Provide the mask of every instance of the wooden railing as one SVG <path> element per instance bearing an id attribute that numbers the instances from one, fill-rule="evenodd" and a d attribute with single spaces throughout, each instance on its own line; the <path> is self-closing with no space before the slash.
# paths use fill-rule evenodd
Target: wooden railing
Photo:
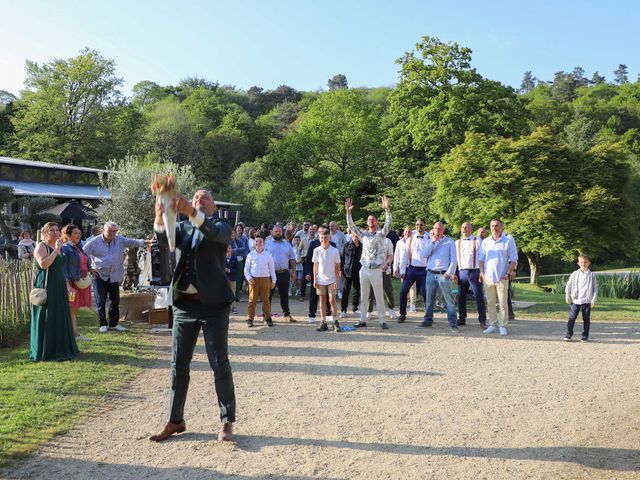
<path id="1" fill-rule="evenodd" d="M 30 327 L 31 306 L 29 302 L 29 294 L 33 284 L 33 267 L 29 261 L 4 261 L 0 267 L 0 346 L 8 346 L 19 342 L 26 334 Z"/>

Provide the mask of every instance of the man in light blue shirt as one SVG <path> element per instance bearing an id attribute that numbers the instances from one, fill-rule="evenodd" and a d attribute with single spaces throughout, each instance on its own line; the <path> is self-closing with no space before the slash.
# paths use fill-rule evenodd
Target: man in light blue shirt
<path id="1" fill-rule="evenodd" d="M 439 287 L 445 300 L 447 308 L 447 317 L 451 332 L 455 334 L 460 333 L 458 328 L 455 304 L 453 294 L 453 277 L 456 271 L 457 263 L 457 258 L 454 241 L 449 237 L 444 235 L 444 226 L 442 222 L 436 222 L 430 233 L 430 239 L 424 242 L 421 256 L 426 262 L 427 273 L 426 278 L 426 300 L 424 320 L 416 327 L 423 328 L 432 326 L 435 298 Z"/>
<path id="2" fill-rule="evenodd" d="M 289 302 L 289 292 L 290 282 L 295 282 L 296 278 L 296 259 L 295 252 L 291 244 L 282 238 L 283 233 L 282 226 L 278 225 L 273 227 L 272 238 L 266 241 L 265 248 L 273 257 L 276 276 L 276 287 L 279 291 L 280 303 L 283 313 L 284 319 L 290 322 L 297 321 L 290 315 Z M 275 289 L 271 289 L 270 299 L 272 299 Z"/>
<path id="3" fill-rule="evenodd" d="M 144 239 L 137 240 L 117 235 L 119 228 L 114 222 L 106 222 L 103 229 L 103 233 L 88 240 L 83 249 L 86 255 L 90 258 L 94 275 L 93 285 L 100 325 L 99 329 L 100 333 L 105 333 L 110 329 L 118 331 L 126 331 L 124 327 L 119 324 L 119 304 L 120 300 L 119 289 L 124 277 L 124 256 L 126 248 L 133 247 L 144 247 L 146 243 Z M 111 303 L 107 323 L 106 310 L 107 294 Z"/>
<path id="4" fill-rule="evenodd" d="M 487 299 L 488 317 L 489 326 L 483 332 L 489 334 L 499 329 L 500 335 L 507 336 L 508 314 L 508 307 L 507 303 L 509 280 L 514 274 L 517 263 L 517 252 L 515 242 L 503 234 L 504 227 L 501 219 L 493 218 L 490 225 L 491 235 L 482 242 L 480 250 L 479 262 L 480 272 L 480 282 L 483 283 Z M 499 316 L 496 310 L 499 303 Z"/>

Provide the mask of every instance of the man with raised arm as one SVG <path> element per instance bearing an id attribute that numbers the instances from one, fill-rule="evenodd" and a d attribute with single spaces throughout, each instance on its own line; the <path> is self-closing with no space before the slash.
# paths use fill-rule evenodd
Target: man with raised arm
<path id="1" fill-rule="evenodd" d="M 383 195 L 381 205 L 385 212 L 385 225 L 380 229 L 377 217 L 372 215 L 367 216 L 367 229 L 361 229 L 356 226 L 352 218 L 353 203 L 350 198 L 346 199 L 345 204 L 347 224 L 351 231 L 359 237 L 362 243 L 361 268 L 359 273 L 361 290 L 361 309 L 360 320 L 354 327 L 366 327 L 366 306 L 368 305 L 370 288 L 373 288 L 378 315 L 379 324 L 382 329 L 389 329 L 385 321 L 385 307 L 383 293 L 383 282 L 382 273 L 388 266 L 385 251 L 385 239 L 391 227 L 392 218 L 387 197 Z"/>

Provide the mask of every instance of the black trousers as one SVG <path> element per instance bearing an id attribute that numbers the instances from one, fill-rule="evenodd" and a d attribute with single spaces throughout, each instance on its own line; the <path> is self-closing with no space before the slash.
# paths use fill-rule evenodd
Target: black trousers
<path id="1" fill-rule="evenodd" d="M 272 299 L 276 289 L 278 290 L 280 299 L 280 305 L 284 316 L 288 316 L 290 314 L 289 303 L 289 295 L 290 275 L 289 270 L 281 272 L 276 272 L 276 284 L 275 288 L 271 290 L 270 295 L 270 302 Z"/>
<path id="2" fill-rule="evenodd" d="M 349 296 L 352 285 L 353 287 L 352 308 L 354 312 L 358 309 L 360 300 L 360 287 L 359 270 L 354 270 L 351 277 L 344 276 L 342 279 L 343 285 L 343 289 L 341 303 L 341 311 L 346 313 L 349 302 Z"/>
<path id="3" fill-rule="evenodd" d="M 221 306 L 204 306 L 200 302 L 182 301 L 178 300 L 173 308 L 174 315 L 171 371 L 172 375 L 170 398 L 170 412 L 169 421 L 176 423 L 184 421 L 184 408 L 190 380 L 190 365 L 200 330 L 202 328 L 208 361 L 213 371 L 214 384 L 220 411 L 220 418 L 222 422 L 235 422 L 235 416 L 236 404 L 232 372 L 228 356 L 228 334 L 230 306 L 226 304 Z"/>
<path id="4" fill-rule="evenodd" d="M 120 300 L 119 289 L 119 284 L 116 282 L 105 281 L 98 277 L 93 280 L 94 291 L 96 303 L 96 308 L 98 312 L 100 326 L 108 326 L 112 328 L 118 325 L 119 321 L 119 304 Z M 108 318 L 108 322 L 107 324 L 106 307 L 107 296 L 109 297 L 110 305 Z"/>

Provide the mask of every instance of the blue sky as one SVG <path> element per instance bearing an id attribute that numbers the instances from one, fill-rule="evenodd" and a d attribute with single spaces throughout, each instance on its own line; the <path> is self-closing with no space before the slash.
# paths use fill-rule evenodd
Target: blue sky
<path id="1" fill-rule="evenodd" d="M 640 51 L 640 4 L 632 1 L 577 1 L 547 0 L 523 2 L 508 1 L 352 0 L 211 1 L 85 0 L 0 0 L 0 89 L 16 93 L 23 87 L 26 58 L 40 63 L 76 55 L 85 45 L 116 61 L 117 75 L 125 79 L 124 93 L 129 94 L 132 86 L 145 79 L 164 85 L 175 84 L 184 78 L 197 76 L 246 89 L 254 84 L 269 89 L 285 83 L 299 90 L 326 89 L 327 79 L 338 73 L 346 74 L 350 87 L 393 85 L 397 80 L 397 59 L 426 34 L 473 49 L 473 65 L 483 76 L 517 87 L 525 70 L 530 70 L 540 79 L 552 79 L 555 71 L 584 67 L 589 77 L 596 69 L 610 81 L 619 63 L 628 65 L 630 81 L 635 81 L 640 70 L 638 55 Z"/>

